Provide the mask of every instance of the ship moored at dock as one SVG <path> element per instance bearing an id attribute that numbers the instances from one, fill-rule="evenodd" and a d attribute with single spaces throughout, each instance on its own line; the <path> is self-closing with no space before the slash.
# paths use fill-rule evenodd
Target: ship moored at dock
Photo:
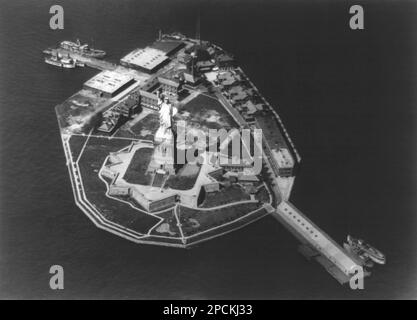
<path id="1" fill-rule="evenodd" d="M 105 57 L 106 53 L 105 51 L 92 48 L 87 44 L 81 44 L 80 40 L 78 39 L 77 38 L 76 42 L 68 41 L 63 41 L 59 44 L 60 48 L 68 50 L 85 56 L 97 58 L 101 58 Z"/>
<path id="2" fill-rule="evenodd" d="M 60 54 L 56 55 L 52 54 L 49 56 L 45 56 L 44 61 L 48 64 L 59 67 L 63 68 L 72 69 L 78 67 L 84 67 L 85 65 L 86 64 L 82 62 L 72 58 L 68 55 L 64 57 Z"/>
<path id="3" fill-rule="evenodd" d="M 372 265 L 372 262 L 382 265 L 386 263 L 386 258 L 384 254 L 377 249 L 366 242 L 364 240 L 355 238 L 349 235 L 347 237 L 347 243 L 344 243 L 344 248 L 349 252 L 361 259 L 365 263 Z"/>

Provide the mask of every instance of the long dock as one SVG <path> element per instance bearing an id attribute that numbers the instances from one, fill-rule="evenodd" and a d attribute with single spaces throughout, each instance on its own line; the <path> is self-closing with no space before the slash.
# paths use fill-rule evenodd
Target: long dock
<path id="1" fill-rule="evenodd" d="M 278 205 L 277 210 L 271 214 L 301 241 L 300 252 L 309 259 L 313 258 L 318 262 L 337 280 L 342 284 L 349 282 L 350 279 L 362 266 L 358 263 L 340 246 L 323 231 L 304 215 L 304 214 L 288 201 L 283 201 Z"/>
<path id="2" fill-rule="evenodd" d="M 77 60 L 77 61 L 85 63 L 85 65 L 96 69 L 103 70 L 111 70 L 111 71 L 115 70 L 118 66 L 118 65 L 104 60 L 85 56 L 65 49 L 59 48 L 55 49 L 48 49 L 43 52 L 46 53 L 50 53 L 54 55 L 60 54 L 60 55 L 64 56 L 68 56 L 73 59 Z"/>

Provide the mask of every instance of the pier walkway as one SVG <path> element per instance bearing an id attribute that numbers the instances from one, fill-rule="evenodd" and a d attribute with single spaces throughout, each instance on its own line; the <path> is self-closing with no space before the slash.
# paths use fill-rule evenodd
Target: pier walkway
<path id="1" fill-rule="evenodd" d="M 314 258 L 334 277 L 341 283 L 346 283 L 357 271 L 361 266 L 352 259 L 343 248 L 342 248 L 322 230 L 311 221 L 300 211 L 293 205 L 287 201 L 282 201 L 278 206 L 276 211 L 272 215 L 291 231 L 302 243 L 301 252 L 309 258 Z"/>

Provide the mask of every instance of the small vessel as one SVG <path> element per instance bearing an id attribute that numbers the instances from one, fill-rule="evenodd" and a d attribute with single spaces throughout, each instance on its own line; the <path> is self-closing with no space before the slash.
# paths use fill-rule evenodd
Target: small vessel
<path id="1" fill-rule="evenodd" d="M 64 57 L 60 60 L 62 64 L 63 69 L 64 68 L 74 68 L 76 67 L 76 63 L 75 62 L 72 58 L 68 57 Z"/>
<path id="2" fill-rule="evenodd" d="M 56 56 L 52 55 L 51 56 L 45 57 L 45 62 L 48 64 L 60 67 L 62 67 L 62 63 L 60 59 Z"/>
<path id="3" fill-rule="evenodd" d="M 357 255 L 361 259 L 366 263 L 370 260 L 375 263 L 380 264 L 386 264 L 386 258 L 384 254 L 374 247 L 367 243 L 361 239 L 357 239 L 349 235 L 347 237 L 347 243 L 344 244 L 346 249 Z"/>
<path id="4" fill-rule="evenodd" d="M 67 57 L 59 53 L 55 54 L 52 54 L 44 58 L 45 62 L 51 65 L 58 66 L 56 67 L 68 68 L 72 69 L 76 67 L 84 67 L 85 63 L 81 61 L 71 58 L 68 53 Z"/>
<path id="5" fill-rule="evenodd" d="M 63 41 L 60 43 L 60 47 L 67 50 L 86 56 L 91 57 L 98 58 L 102 58 L 106 55 L 106 51 L 91 48 L 88 44 L 83 44 L 83 46 L 78 38 L 76 42 L 68 41 Z"/>

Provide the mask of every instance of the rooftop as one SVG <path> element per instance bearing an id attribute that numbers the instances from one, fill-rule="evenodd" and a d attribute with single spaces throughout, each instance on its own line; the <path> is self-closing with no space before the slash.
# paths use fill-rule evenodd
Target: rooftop
<path id="1" fill-rule="evenodd" d="M 233 96 L 232 97 L 233 102 L 243 100 L 247 98 L 248 96 L 248 95 L 244 89 L 240 86 L 234 86 L 236 87 L 232 87 L 229 91 Z"/>
<path id="2" fill-rule="evenodd" d="M 257 105 L 256 105 L 250 100 L 248 100 L 244 105 L 246 106 L 248 110 L 247 113 L 249 115 L 256 113 L 258 110 Z"/>
<path id="3" fill-rule="evenodd" d="M 119 88 L 123 86 L 134 79 L 130 76 L 118 72 L 105 70 L 101 72 L 86 82 L 85 81 L 84 85 L 94 89 L 96 89 L 106 93 L 112 93 L 119 89 Z"/>
<path id="4" fill-rule="evenodd" d="M 179 82 L 173 79 L 169 79 L 164 77 L 158 77 L 158 81 L 162 84 L 164 84 L 169 85 L 174 87 L 178 87 L 180 84 Z"/>
<path id="5" fill-rule="evenodd" d="M 149 47 L 142 49 L 137 49 L 131 52 L 121 59 L 121 63 L 126 63 L 140 67 L 148 70 L 152 70 L 164 62 L 168 59 L 164 51 Z"/>
<path id="6" fill-rule="evenodd" d="M 233 56 L 229 55 L 231 54 L 221 53 L 223 54 L 218 55 L 216 58 L 218 62 L 233 62 L 234 60 Z"/>
<path id="7" fill-rule="evenodd" d="M 260 115 L 256 117 L 257 124 L 258 124 L 270 146 L 272 149 L 287 148 L 287 144 L 283 136 L 281 128 L 278 125 L 277 121 L 272 112 L 268 112 L 264 115 Z"/>
<path id="8" fill-rule="evenodd" d="M 140 90 L 140 95 L 151 99 L 158 99 L 158 96 L 156 94 L 149 92 L 148 92 L 144 90 Z"/>
<path id="9" fill-rule="evenodd" d="M 278 150 L 274 149 L 272 150 L 274 157 L 276 160 L 280 168 L 291 168 L 294 166 L 294 162 L 292 157 L 287 148 L 279 148 Z"/>
<path id="10" fill-rule="evenodd" d="M 224 72 L 218 74 L 218 79 L 221 83 L 221 84 L 226 86 L 231 85 L 233 85 L 236 81 L 237 80 L 235 76 L 230 72 Z"/>

